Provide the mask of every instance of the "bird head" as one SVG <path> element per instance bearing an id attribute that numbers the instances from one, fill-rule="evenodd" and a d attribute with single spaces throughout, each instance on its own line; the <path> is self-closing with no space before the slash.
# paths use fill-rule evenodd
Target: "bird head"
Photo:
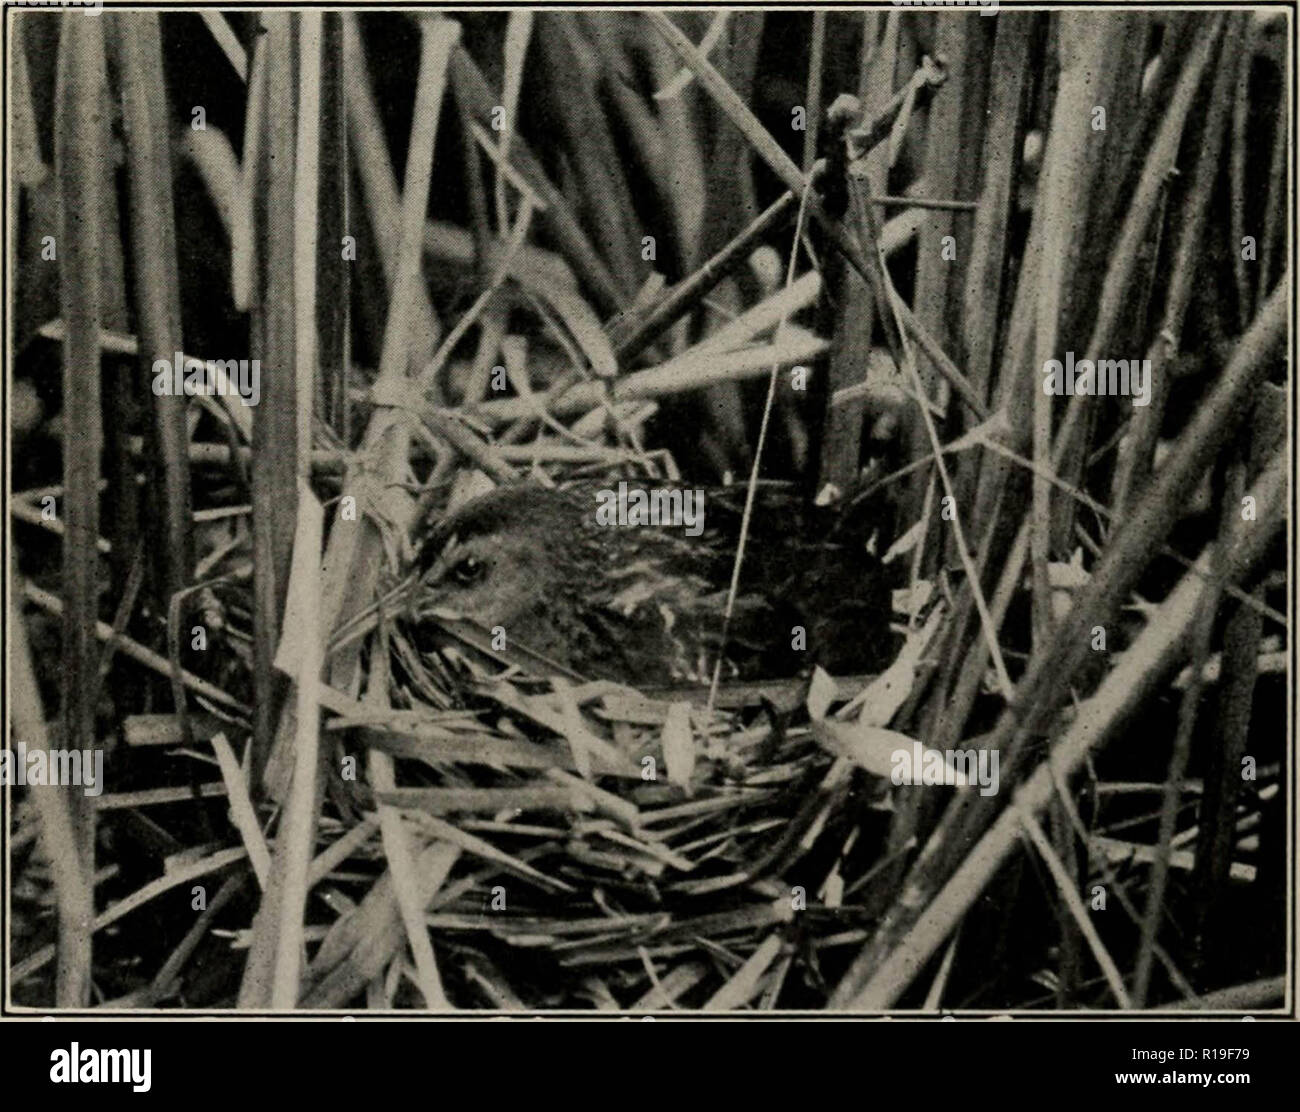
<path id="1" fill-rule="evenodd" d="M 573 497 L 563 492 L 532 485 L 503 487 L 474 499 L 434 524 L 417 541 L 418 565 L 422 570 L 412 602 L 413 617 L 418 620 L 443 610 L 490 628 L 501 624 L 512 634 L 559 597 L 581 585 L 592 559 L 591 538 L 581 529 L 582 511 Z"/>

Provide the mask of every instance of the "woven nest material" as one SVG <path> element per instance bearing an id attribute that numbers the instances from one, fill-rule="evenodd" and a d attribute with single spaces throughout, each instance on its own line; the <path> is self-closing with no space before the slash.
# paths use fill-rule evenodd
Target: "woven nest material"
<path id="1" fill-rule="evenodd" d="M 821 1006 L 827 991 L 822 964 L 838 969 L 867 935 L 866 884 L 881 855 L 890 802 L 881 782 L 844 757 L 809 717 L 855 697 L 850 714 L 887 719 L 909 689 L 914 650 L 881 686 L 864 677 L 837 684 L 824 674 L 802 678 L 720 685 L 711 705 L 707 686 L 643 692 L 614 682 L 540 677 L 493 654 L 486 633 L 448 624 L 459 637 L 437 653 L 412 643 L 403 624 L 381 619 L 369 643 L 367 689 L 384 689 L 390 708 L 363 694 L 357 711 L 329 719 L 323 738 L 340 835 L 371 827 L 355 854 L 368 861 L 368 877 L 348 886 L 357 907 L 333 919 L 307 967 L 304 1006 L 342 1008 L 371 985 L 371 1004 L 540 1009 L 735 1006 Z M 436 958 L 437 979 L 412 956 L 401 904 L 421 912 Z M 349 755 L 360 772 L 353 778 L 337 774 Z M 388 823 L 383 838 L 374 823 L 376 805 Z"/>

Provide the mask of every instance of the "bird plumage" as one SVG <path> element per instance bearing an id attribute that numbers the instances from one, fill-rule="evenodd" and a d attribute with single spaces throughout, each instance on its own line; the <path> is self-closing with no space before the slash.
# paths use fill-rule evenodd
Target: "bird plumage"
<path id="1" fill-rule="evenodd" d="M 528 484 L 505 486 L 472 500 L 445 517 L 427 519 L 415 533 L 418 577 L 408 614 L 416 624 L 442 613 L 467 618 L 583 675 L 645 685 L 708 679 L 722 644 L 725 605 L 745 496 L 743 486 L 705 489 L 702 535 L 688 537 L 680 524 L 626 526 L 599 523 L 600 484 L 585 482 L 554 489 Z M 759 486 L 739 589 L 726 639 L 723 675 L 751 678 L 795 674 L 819 659 L 843 671 L 871 665 L 889 643 L 887 597 L 879 567 L 861 543 L 830 542 L 812 523 L 813 515 L 783 483 Z M 835 612 L 852 614 L 859 628 L 836 629 Z M 798 626 L 807 630 L 807 650 L 798 647 Z"/>

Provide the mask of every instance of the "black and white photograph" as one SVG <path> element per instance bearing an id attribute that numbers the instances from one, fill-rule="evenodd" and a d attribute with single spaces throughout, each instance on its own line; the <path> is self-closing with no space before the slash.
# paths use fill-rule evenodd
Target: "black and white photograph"
<path id="1" fill-rule="evenodd" d="M 1294 420 L 1295 4 L 986 3 L 733 6 L 5 4 L 4 745 L 2 751 L 4 1019 L 112 1018 L 104 1046 L 131 1045 L 136 1020 L 426 1017 L 1062 1020 L 1295 1018 Z M 1179 1037 L 1194 1053 L 1124 1050 L 1133 1086 L 1249 1084 L 1248 1043 Z M 39 1067 L 50 1082 L 149 1082 L 82 1040 Z"/>

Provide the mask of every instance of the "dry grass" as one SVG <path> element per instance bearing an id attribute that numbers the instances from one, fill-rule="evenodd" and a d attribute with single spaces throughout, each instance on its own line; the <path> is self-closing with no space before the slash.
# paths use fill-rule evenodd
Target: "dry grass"
<path id="1" fill-rule="evenodd" d="M 19 17 L 15 47 L 27 62 L 57 48 L 57 70 L 14 81 L 22 251 L 57 226 L 59 299 L 22 263 L 19 374 L 37 380 L 40 350 L 62 359 L 57 461 L 11 497 L 17 543 L 15 741 L 108 751 L 105 795 L 35 789 L 12 795 L 14 1002 L 44 1007 L 779 1009 L 1269 1007 L 1283 997 L 1285 798 L 1286 528 L 1292 502 L 1285 410 L 1290 292 L 1284 180 L 1286 41 L 1276 19 L 1246 12 L 852 14 L 557 12 L 449 18 L 265 13 L 260 36 L 214 12 L 184 27 L 151 13 Z M 799 479 L 831 502 L 885 496 L 900 655 L 881 677 L 804 678 L 660 693 L 587 680 L 519 649 L 495 654 L 483 630 L 449 621 L 450 649 L 422 653 L 391 613 L 416 518 L 497 481 L 680 477 L 662 407 L 698 449 L 693 465 Z M 187 265 L 203 250 L 220 254 L 226 288 L 205 291 L 247 325 L 247 350 L 263 366 L 260 404 L 153 396 L 152 364 L 194 344 Z M 1041 365 L 1065 352 L 1152 360 L 1152 404 L 1043 393 Z M 1002 790 L 890 785 L 891 753 L 912 743 L 998 754 Z M 238 109 L 194 132 L 165 76 L 164 40 L 211 53 Z M 822 170 L 823 105 L 844 92 L 859 98 Z M 765 66 L 796 90 L 810 130 L 785 137 L 790 106 L 759 81 Z M 206 231 L 173 195 L 172 160 L 202 184 Z M 386 52 L 415 67 L 396 108 Z M 795 364 L 825 379 L 804 399 L 785 387 Z M 808 53 L 774 61 L 770 47 L 798 33 Z M 886 451 L 872 449 L 864 418 L 888 426 Z M 123 182 L 106 173 L 113 140 L 122 150 Z"/>

